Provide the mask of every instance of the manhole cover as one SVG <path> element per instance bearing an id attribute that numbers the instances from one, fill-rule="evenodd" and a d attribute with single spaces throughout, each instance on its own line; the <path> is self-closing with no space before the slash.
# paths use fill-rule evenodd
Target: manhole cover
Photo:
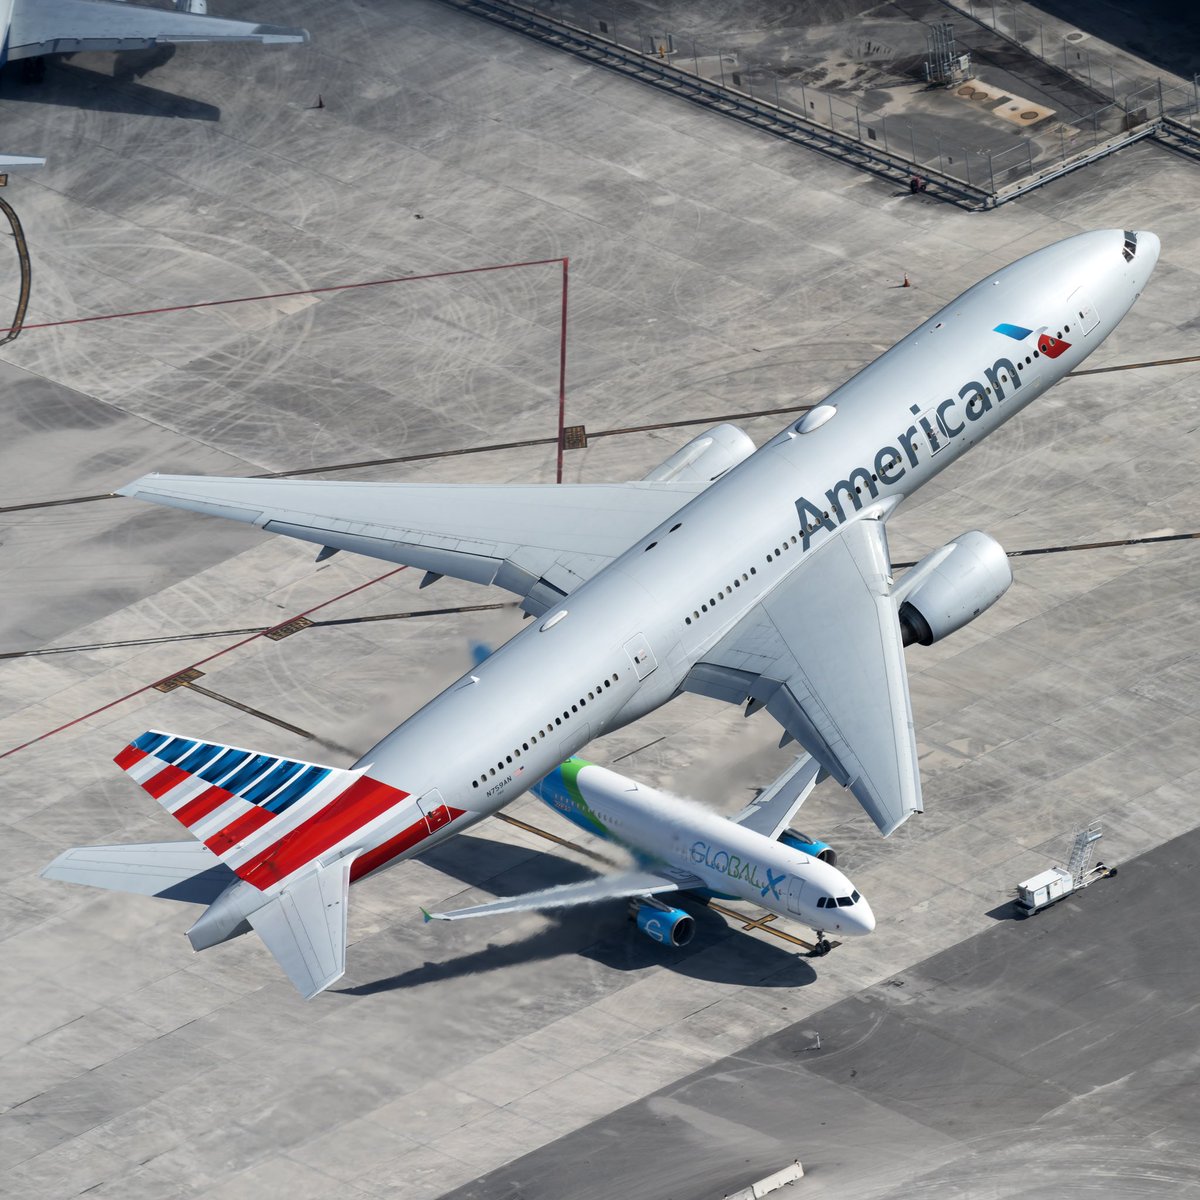
<path id="1" fill-rule="evenodd" d="M 1040 115 L 1035 111 L 1025 111 L 1020 114 L 1022 120 L 1030 121 L 1035 119 Z"/>
<path id="2" fill-rule="evenodd" d="M 1087 35 L 1080 31 L 1075 31 L 1065 35 L 1065 40 L 1072 42 L 1079 42 L 1085 39 Z"/>

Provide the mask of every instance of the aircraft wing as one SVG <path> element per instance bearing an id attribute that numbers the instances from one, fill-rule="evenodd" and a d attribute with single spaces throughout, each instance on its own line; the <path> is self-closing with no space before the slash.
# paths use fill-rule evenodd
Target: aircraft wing
<path id="1" fill-rule="evenodd" d="M 703 881 L 687 872 L 644 870 L 637 870 L 593 878 L 580 883 L 563 885 L 450 912 L 429 912 L 422 909 L 425 920 L 456 920 L 515 912 L 563 908 L 612 899 L 654 895 L 705 886 Z"/>
<path id="2" fill-rule="evenodd" d="M 345 970 L 348 894 L 352 857 L 347 857 L 327 867 L 321 867 L 288 887 L 273 900 L 250 914 L 248 920 L 294 985 L 307 1000 L 340 979 Z"/>
<path id="3" fill-rule="evenodd" d="M 683 686 L 688 690 L 734 702 L 751 701 L 749 712 L 763 706 L 835 780 L 852 792 L 886 837 L 923 805 L 901 633 L 891 587 L 891 569 L 882 520 L 863 518 L 844 525 L 821 546 L 809 552 L 808 560 L 739 622 L 690 672 Z"/>
<path id="4" fill-rule="evenodd" d="M 47 54 L 102 50 L 109 51 L 149 48 L 161 43 L 202 42 L 257 42 L 267 44 L 307 42 L 308 36 L 305 30 L 209 16 L 185 11 L 145 7 L 114 0 L 13 0 L 5 58 L 12 60 Z"/>
<path id="5" fill-rule="evenodd" d="M 701 483 L 632 483 L 609 485 L 438 485 L 157 475 L 147 475 L 118 490 L 121 494 L 154 503 L 241 521 L 277 533 L 426 570 L 424 584 L 444 575 L 483 584 L 494 584 L 522 596 L 524 610 L 539 616 L 685 504 L 705 485 Z"/>
<path id="6" fill-rule="evenodd" d="M 811 792 L 822 770 L 821 764 L 808 754 L 803 754 L 746 808 L 732 819 L 736 823 L 773 840 L 785 829 Z"/>

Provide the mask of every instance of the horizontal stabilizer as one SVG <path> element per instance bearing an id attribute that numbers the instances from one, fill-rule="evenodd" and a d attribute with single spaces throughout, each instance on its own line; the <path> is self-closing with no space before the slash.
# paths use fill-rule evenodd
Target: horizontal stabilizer
<path id="1" fill-rule="evenodd" d="M 669 877 L 665 872 L 647 871 L 631 871 L 623 873 L 598 877 L 579 883 L 563 885 L 472 907 L 446 912 L 429 912 L 422 909 L 425 920 L 456 920 L 515 912 L 554 909 L 635 896 L 647 896 L 704 886 L 697 877 L 681 874 L 679 879 Z"/>
<path id="2" fill-rule="evenodd" d="M 235 878 L 234 873 L 204 846 L 195 842 L 167 842 L 144 844 L 85 846 L 64 851 L 40 873 L 43 878 L 134 894 L 204 904 L 210 904 Z"/>
<path id="3" fill-rule="evenodd" d="M 352 859 L 347 858 L 327 867 L 320 867 L 288 887 L 273 900 L 249 915 L 248 920 L 304 999 L 310 999 L 339 979 L 345 972 L 348 895 Z"/>
<path id="4" fill-rule="evenodd" d="M 55 53 L 74 53 L 84 51 L 114 51 L 150 48 L 162 43 L 203 42 L 256 42 L 264 44 L 301 43 L 309 40 L 305 30 L 131 4 L 118 0 L 14 0 L 8 34 L 7 59 L 12 60 Z"/>

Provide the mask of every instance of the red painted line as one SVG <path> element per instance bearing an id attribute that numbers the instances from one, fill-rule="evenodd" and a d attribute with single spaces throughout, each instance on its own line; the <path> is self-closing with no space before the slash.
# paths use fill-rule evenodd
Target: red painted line
<path id="1" fill-rule="evenodd" d="M 287 624 L 298 616 L 306 616 L 408 569 L 403 565 L 365 582 L 291 617 L 268 630 L 253 634 L 225 648 L 180 669 L 181 671 L 206 664 Z M 180 672 L 173 672 L 160 680 L 156 680 L 117 698 L 0 754 L 0 759 L 5 758 L 95 716 L 151 689 L 158 683 L 171 678 Z"/>
<path id="2" fill-rule="evenodd" d="M 408 797 L 409 793 L 362 775 L 344 791 L 312 816 L 236 868 L 238 876 L 262 890 L 285 878 Z"/>
<path id="3" fill-rule="evenodd" d="M 559 374 L 557 457 L 556 462 L 556 482 L 560 485 L 563 481 L 563 465 L 565 422 L 565 396 L 567 340 L 568 292 L 568 258 L 564 257 L 562 261 L 562 283 Z"/>
<path id="4" fill-rule="evenodd" d="M 274 814 L 260 806 L 254 805 L 203 843 L 218 856 L 222 855 L 272 819 Z"/>
<path id="5" fill-rule="evenodd" d="M 190 777 L 188 773 L 173 765 L 169 765 L 145 781 L 142 786 L 153 798 L 159 798 L 176 786 Z"/>
<path id="6" fill-rule="evenodd" d="M 147 756 L 147 752 L 141 750 L 132 744 L 129 744 L 115 756 L 113 761 L 123 770 L 127 771 Z"/>
<path id="7" fill-rule="evenodd" d="M 213 785 L 172 813 L 180 823 L 189 828 L 205 818 L 230 799 L 232 794 L 219 786 Z"/>
<path id="8" fill-rule="evenodd" d="M 169 313 L 261 301 L 329 293 L 394 284 L 476 274 L 565 262 L 562 258 L 541 259 L 438 272 L 330 285 L 306 289 L 189 303 L 117 313 L 105 314 L 23 325 L 21 332 L 103 321 Z M 7 333 L 12 329 L 2 329 L 0 333 Z"/>

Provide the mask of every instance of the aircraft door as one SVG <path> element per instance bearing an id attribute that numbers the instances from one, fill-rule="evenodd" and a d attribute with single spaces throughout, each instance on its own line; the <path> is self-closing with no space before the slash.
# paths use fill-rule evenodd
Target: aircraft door
<path id="1" fill-rule="evenodd" d="M 1071 322 L 1078 320 L 1080 328 L 1085 335 L 1095 329 L 1099 321 L 1098 312 L 1082 289 L 1077 289 L 1071 296 L 1068 302 L 1071 312 Z"/>
<path id="2" fill-rule="evenodd" d="M 425 820 L 429 833 L 447 824 L 451 819 L 450 812 L 444 803 L 442 795 L 438 789 L 432 789 L 418 798 L 417 803 L 418 808 Z"/>
<path id="3" fill-rule="evenodd" d="M 793 914 L 801 915 L 803 911 L 801 904 L 801 896 L 804 886 L 803 880 L 795 876 L 790 876 L 788 884 L 788 896 L 787 901 L 788 911 Z"/>
<path id="4" fill-rule="evenodd" d="M 643 680 L 657 668 L 657 662 L 645 636 L 639 633 L 627 642 L 625 646 L 626 651 L 635 668 L 639 681 Z"/>

